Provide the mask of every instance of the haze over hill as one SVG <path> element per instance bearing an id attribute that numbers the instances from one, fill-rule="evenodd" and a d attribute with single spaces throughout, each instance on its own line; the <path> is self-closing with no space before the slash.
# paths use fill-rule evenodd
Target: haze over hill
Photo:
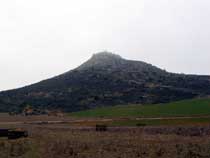
<path id="1" fill-rule="evenodd" d="M 107 52 L 103 52 L 93 55 L 91 59 L 75 69 L 50 79 L 22 88 L 14 90 L 6 91 L 0 93 L 0 111 L 11 111 L 23 109 L 27 104 L 39 109 L 61 109 L 65 111 L 75 111 L 94 108 L 96 107 L 117 105 L 122 104 L 127 104 L 160 103 L 173 101 L 197 97 L 202 97 L 210 95 L 210 77 L 208 76 L 189 75 L 170 73 L 145 62 L 139 61 L 126 60 L 118 55 Z"/>

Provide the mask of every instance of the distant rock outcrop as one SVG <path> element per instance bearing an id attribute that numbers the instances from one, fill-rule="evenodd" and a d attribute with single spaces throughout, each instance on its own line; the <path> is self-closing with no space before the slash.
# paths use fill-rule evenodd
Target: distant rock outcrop
<path id="1" fill-rule="evenodd" d="M 103 52 L 95 54 L 94 54 L 91 59 L 86 62 L 77 68 L 77 70 L 83 70 L 93 68 L 105 68 L 109 67 L 116 68 L 120 66 L 124 63 L 124 61 L 121 57 L 121 56 L 111 53 L 107 52 Z"/>

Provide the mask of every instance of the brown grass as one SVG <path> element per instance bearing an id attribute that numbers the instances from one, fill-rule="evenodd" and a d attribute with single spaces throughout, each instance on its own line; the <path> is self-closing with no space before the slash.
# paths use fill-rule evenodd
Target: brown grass
<path id="1" fill-rule="evenodd" d="M 130 128 L 126 127 L 112 128 L 108 128 L 108 132 L 97 132 L 92 128 L 86 128 L 83 126 L 93 126 L 97 123 L 102 123 L 98 120 L 92 121 L 85 121 L 72 124 L 12 124 L 2 125 L 0 126 L 9 128 L 14 127 L 21 127 L 29 131 L 30 137 L 16 140 L 8 140 L 4 138 L 0 138 L 0 158 L 159 158 L 210 158 L 210 125 L 192 126 L 170 126 L 146 127 Z M 33 120 L 45 119 L 45 116 L 41 116 L 37 117 L 29 117 L 28 120 Z M 10 118 L 6 115 L 3 121 L 6 121 Z M 25 120 L 24 117 L 19 117 L 19 120 Z M 58 118 L 49 118 L 53 120 Z M 191 136 L 196 134 L 198 136 Z"/>
<path id="2" fill-rule="evenodd" d="M 168 135 L 163 135 L 157 134 L 153 135 L 149 135 L 145 133 L 143 129 L 135 129 L 114 131 L 102 132 L 96 132 L 93 130 L 87 130 L 77 129 L 73 130 L 61 128 L 56 128 L 34 127 L 31 133 L 30 138 L 10 141 L 6 140 L 0 140 L 0 151 L 1 155 L 0 158 L 8 158 L 12 157 L 27 158 L 154 158 L 158 157 L 165 158 L 210 158 L 210 136 L 199 137 L 181 136 L 176 135 L 172 134 Z"/>

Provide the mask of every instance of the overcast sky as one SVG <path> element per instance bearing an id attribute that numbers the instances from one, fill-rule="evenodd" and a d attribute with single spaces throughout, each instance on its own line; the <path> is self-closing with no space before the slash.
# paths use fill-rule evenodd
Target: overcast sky
<path id="1" fill-rule="evenodd" d="M 210 0 L 87 0 L 0 0 L 0 90 L 3 90 L 20 87 L 60 74 L 76 67 L 88 59 L 94 53 L 105 50 L 114 52 L 125 58 L 145 61 L 171 72 L 175 72 L 197 74 L 210 74 Z"/>

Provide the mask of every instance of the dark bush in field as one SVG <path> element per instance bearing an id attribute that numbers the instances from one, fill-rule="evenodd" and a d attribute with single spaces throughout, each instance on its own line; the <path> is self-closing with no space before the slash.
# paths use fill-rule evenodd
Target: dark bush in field
<path id="1" fill-rule="evenodd" d="M 143 123 L 142 123 L 137 123 L 136 126 L 139 127 L 143 127 L 147 125 Z"/>
<path id="2" fill-rule="evenodd" d="M 100 132 L 107 131 L 107 125 L 96 125 L 96 131 Z"/>

